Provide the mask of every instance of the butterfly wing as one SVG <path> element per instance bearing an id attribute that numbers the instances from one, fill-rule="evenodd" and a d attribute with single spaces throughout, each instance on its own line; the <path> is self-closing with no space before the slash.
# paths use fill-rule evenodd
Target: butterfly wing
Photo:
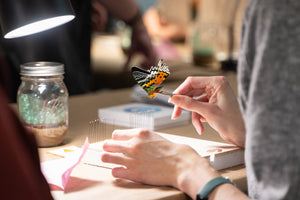
<path id="1" fill-rule="evenodd" d="M 137 67 L 133 67 L 132 70 L 132 74 L 134 78 L 143 89 L 149 94 L 151 98 L 155 98 L 157 91 L 158 93 L 161 89 L 160 85 L 169 75 L 170 74 L 168 68 L 168 66 L 160 60 L 158 64 L 158 67 L 151 67 L 150 70 L 143 70 Z"/>
<path id="2" fill-rule="evenodd" d="M 147 77 L 150 75 L 150 72 L 139 68 L 137 67 L 132 67 L 131 71 L 134 78 L 141 87 L 143 87 L 146 82 Z"/>

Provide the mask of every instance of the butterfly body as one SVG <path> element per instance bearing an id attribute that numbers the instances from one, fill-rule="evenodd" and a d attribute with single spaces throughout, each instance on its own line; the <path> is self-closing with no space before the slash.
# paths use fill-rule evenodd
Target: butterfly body
<path id="1" fill-rule="evenodd" d="M 148 93 L 151 98 L 154 98 L 159 91 L 160 91 L 162 87 L 160 86 L 163 81 L 168 77 L 170 73 L 167 65 L 162 62 L 162 60 L 160 60 L 157 67 L 156 66 L 152 66 L 149 70 L 144 70 L 137 67 L 132 67 L 132 74 L 135 79 L 142 88 Z"/>

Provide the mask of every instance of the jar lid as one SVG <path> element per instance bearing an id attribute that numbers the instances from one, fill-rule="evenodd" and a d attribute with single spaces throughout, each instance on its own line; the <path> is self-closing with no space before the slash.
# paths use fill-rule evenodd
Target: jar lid
<path id="1" fill-rule="evenodd" d="M 43 62 L 32 62 L 26 63 L 21 65 L 21 70 L 20 75 L 25 76 L 53 76 L 60 75 L 64 74 L 64 66 L 62 63 L 52 62 L 47 62 L 41 61 Z"/>

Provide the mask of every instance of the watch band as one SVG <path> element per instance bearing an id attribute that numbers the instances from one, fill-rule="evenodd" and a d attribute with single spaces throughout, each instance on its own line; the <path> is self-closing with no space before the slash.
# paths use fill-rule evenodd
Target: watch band
<path id="1" fill-rule="evenodd" d="M 199 191 L 197 194 L 196 200 L 206 200 L 208 195 L 218 186 L 222 184 L 228 183 L 233 184 L 229 179 L 222 177 L 219 177 L 215 178 L 206 183 Z"/>

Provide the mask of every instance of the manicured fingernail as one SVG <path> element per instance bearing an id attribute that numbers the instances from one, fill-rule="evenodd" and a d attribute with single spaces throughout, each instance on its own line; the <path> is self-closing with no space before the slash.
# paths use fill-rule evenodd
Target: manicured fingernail
<path id="1" fill-rule="evenodd" d="M 199 135 L 202 135 L 202 129 L 198 127 L 196 127 L 196 130 Z"/>
<path id="2" fill-rule="evenodd" d="M 172 120 L 175 120 L 175 111 L 174 109 L 171 117 Z"/>

